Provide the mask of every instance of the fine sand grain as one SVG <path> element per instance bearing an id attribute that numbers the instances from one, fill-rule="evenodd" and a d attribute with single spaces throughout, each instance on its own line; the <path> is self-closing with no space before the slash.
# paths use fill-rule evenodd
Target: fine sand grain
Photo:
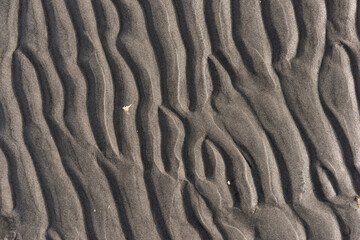
<path id="1" fill-rule="evenodd" d="M 360 239 L 360 133 L 359 101 L 360 97 L 360 4 L 355 0 L 65 0 L 1 0 L 0 5 L 0 240 L 133 240 L 252 239 L 293 240 L 312 239 L 319 240 Z"/>

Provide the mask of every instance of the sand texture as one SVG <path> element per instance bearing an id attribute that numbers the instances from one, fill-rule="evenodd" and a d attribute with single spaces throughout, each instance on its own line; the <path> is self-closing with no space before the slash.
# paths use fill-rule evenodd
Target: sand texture
<path id="1" fill-rule="evenodd" d="M 355 0 L 49 0 L 0 0 L 0 240 L 190 240 L 251 239 L 292 240 L 356 240 L 360 239 L 360 212 L 355 197 L 360 194 L 360 123 L 359 110 L 360 88 L 360 2 Z"/>

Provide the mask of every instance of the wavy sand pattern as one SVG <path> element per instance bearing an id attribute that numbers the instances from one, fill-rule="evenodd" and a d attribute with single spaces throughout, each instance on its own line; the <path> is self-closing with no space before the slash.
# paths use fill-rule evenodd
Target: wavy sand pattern
<path id="1" fill-rule="evenodd" d="M 303 239 L 332 240 L 360 238 L 360 213 L 354 197 L 360 193 L 360 124 L 359 109 L 360 87 L 360 4 L 355 0 L 57 0 L 2 0 L 0 4 L 0 239 L 48 240 L 173 239 Z"/>

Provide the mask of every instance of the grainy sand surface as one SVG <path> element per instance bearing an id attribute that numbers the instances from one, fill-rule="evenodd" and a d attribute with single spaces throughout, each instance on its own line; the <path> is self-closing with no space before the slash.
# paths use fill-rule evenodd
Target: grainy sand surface
<path id="1" fill-rule="evenodd" d="M 293 240 L 312 239 L 319 240 L 360 239 L 360 211 L 354 197 L 360 194 L 360 125 L 359 110 L 360 88 L 360 4 L 355 0 L 65 0 L 0 0 L 0 240 L 132 240 L 252 239 Z"/>

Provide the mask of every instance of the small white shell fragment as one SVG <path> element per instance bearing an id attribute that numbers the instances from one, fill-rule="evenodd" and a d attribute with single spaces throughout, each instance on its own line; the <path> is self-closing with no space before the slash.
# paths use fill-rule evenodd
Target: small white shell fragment
<path id="1" fill-rule="evenodd" d="M 130 107 L 133 105 L 131 104 L 127 106 L 123 106 L 122 108 L 125 113 L 129 114 Z"/>
<path id="2" fill-rule="evenodd" d="M 230 185 L 230 181 L 227 181 L 227 184 Z"/>

